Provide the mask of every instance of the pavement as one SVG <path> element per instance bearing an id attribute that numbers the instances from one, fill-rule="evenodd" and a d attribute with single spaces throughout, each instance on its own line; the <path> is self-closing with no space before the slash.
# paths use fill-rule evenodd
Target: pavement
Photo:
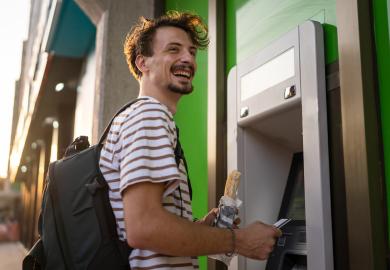
<path id="1" fill-rule="evenodd" d="M 26 253 L 25 249 L 20 242 L 0 242 L 0 270 L 21 270 L 22 268 L 22 261 Z"/>

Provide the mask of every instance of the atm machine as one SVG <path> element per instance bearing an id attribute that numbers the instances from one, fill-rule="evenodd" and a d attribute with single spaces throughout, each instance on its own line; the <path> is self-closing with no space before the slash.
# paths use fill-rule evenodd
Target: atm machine
<path id="1" fill-rule="evenodd" d="M 230 71 L 228 79 L 228 171 L 238 168 L 242 174 L 239 195 L 243 202 L 240 213 L 244 225 L 257 220 L 272 224 L 280 218 L 288 217 L 293 219 L 283 230 L 284 234 L 278 240 L 273 253 L 267 261 L 261 262 L 241 257 L 233 261 L 229 269 L 266 270 L 333 270 L 332 224 L 329 173 L 329 157 L 326 100 L 324 47 L 322 27 L 320 23 L 312 21 L 306 21 L 248 59 L 240 63 Z"/>

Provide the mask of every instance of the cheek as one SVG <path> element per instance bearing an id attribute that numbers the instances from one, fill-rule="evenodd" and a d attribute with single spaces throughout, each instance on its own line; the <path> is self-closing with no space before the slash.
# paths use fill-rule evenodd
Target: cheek
<path id="1" fill-rule="evenodd" d="M 164 72 L 168 75 L 173 75 L 171 71 L 172 65 L 168 64 L 167 63 L 164 67 L 164 71 L 162 72 Z"/>

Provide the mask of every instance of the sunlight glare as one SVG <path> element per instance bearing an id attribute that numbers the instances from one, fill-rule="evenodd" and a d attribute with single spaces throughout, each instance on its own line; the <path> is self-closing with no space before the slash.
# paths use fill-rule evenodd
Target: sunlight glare
<path id="1" fill-rule="evenodd" d="M 30 4 L 30 1 L 25 0 L 7 2 L 7 5 L 3 5 L 0 11 L 0 36 L 5 37 L 0 44 L 0 57 L 1 61 L 0 68 L 0 139 L 2 146 L 0 149 L 0 178 L 7 178 L 9 152 L 13 110 L 13 104 L 15 85 L 16 80 L 19 78 L 20 74 L 23 40 L 27 39 L 28 24 Z"/>

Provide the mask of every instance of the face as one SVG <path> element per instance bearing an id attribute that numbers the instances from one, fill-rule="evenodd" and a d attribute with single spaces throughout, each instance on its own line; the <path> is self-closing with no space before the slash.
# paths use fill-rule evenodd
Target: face
<path id="1" fill-rule="evenodd" d="M 175 27 L 168 26 L 158 28 L 153 39 L 153 55 L 149 57 L 145 57 L 145 65 L 146 69 L 142 76 L 147 76 L 152 83 L 159 88 L 164 89 L 181 94 L 190 94 L 193 90 L 192 81 L 194 77 L 196 69 L 196 63 L 195 58 L 197 49 L 192 42 L 188 34 L 182 29 Z"/>

